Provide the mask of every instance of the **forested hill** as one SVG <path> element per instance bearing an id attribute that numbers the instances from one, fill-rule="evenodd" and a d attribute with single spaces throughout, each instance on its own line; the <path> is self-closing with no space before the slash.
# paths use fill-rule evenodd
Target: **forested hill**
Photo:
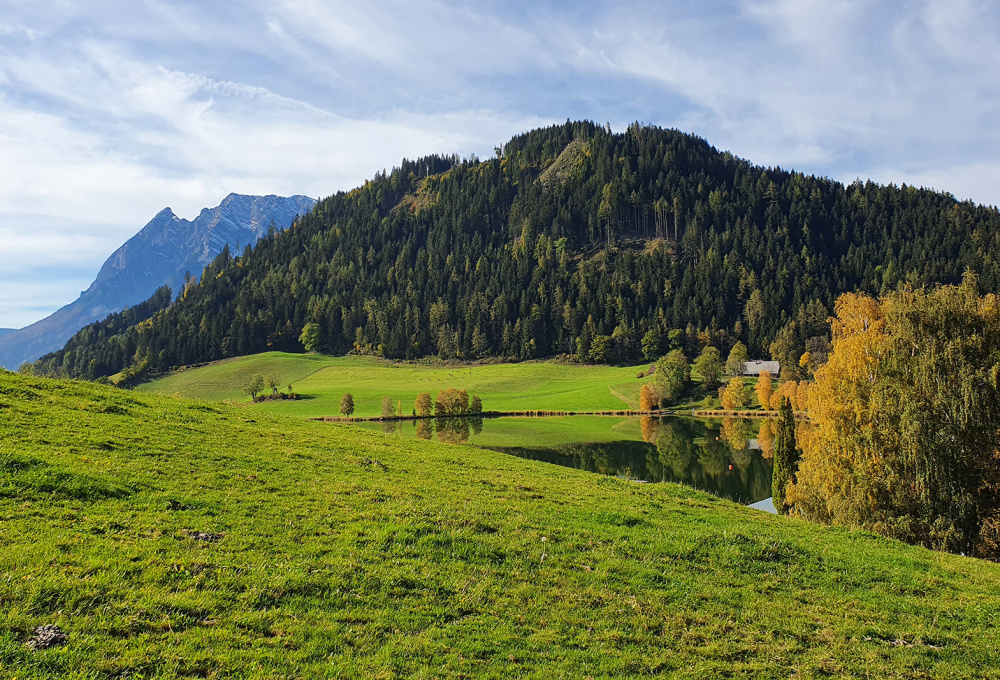
<path id="1" fill-rule="evenodd" d="M 488 160 L 433 157 L 407 162 L 351 191 L 328 197 L 286 232 L 270 236 L 236 258 L 224 251 L 176 303 L 123 331 L 120 318 L 84 329 L 62 349 L 35 362 L 36 372 L 96 378 L 137 363 L 155 370 L 271 349 L 300 349 L 300 331 L 313 322 L 315 349 L 329 353 L 362 352 L 403 359 L 422 356 L 530 358 L 570 352 L 587 361 L 620 362 L 655 356 L 677 343 L 692 350 L 710 341 L 724 350 L 741 338 L 755 355 L 773 354 L 792 367 L 810 338 L 825 334 L 825 321 L 837 293 L 852 290 L 878 292 L 905 283 L 956 282 L 967 267 L 978 273 L 983 290 L 1000 290 L 1000 213 L 927 190 L 856 182 L 849 185 L 778 169 L 763 168 L 714 149 L 703 140 L 672 130 L 633 125 L 620 135 L 588 122 L 568 123 L 516 136 Z"/>

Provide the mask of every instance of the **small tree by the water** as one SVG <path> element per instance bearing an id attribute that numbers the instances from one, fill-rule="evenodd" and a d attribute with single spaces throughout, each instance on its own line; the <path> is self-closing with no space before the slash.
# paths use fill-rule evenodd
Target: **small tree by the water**
<path id="1" fill-rule="evenodd" d="M 417 397 L 415 403 L 415 415 L 422 417 L 426 417 L 432 415 L 433 402 L 430 393 L 420 393 Z"/>
<path id="2" fill-rule="evenodd" d="M 391 417 L 395 415 L 395 409 L 393 401 L 390 397 L 386 396 L 387 397 L 383 397 L 382 404 L 381 415 L 383 418 L 387 417 Z"/>
<path id="3" fill-rule="evenodd" d="M 759 373 L 756 392 L 760 406 L 764 410 L 768 410 L 770 406 L 771 397 L 773 393 L 772 377 L 769 371 L 763 370 Z"/>
<path id="4" fill-rule="evenodd" d="M 450 416 L 460 416 L 469 414 L 469 396 L 466 390 L 457 390 L 453 388 L 440 391 L 435 403 L 435 415 L 439 417 Z"/>
<path id="5" fill-rule="evenodd" d="M 780 405 L 774 447 L 772 482 L 773 505 L 779 513 L 785 514 L 789 511 L 786 502 L 786 493 L 789 482 L 793 482 L 798 467 L 799 455 L 796 442 L 794 417 L 791 403 L 787 397 L 782 397 Z"/>
<path id="6" fill-rule="evenodd" d="M 355 407 L 353 395 L 350 393 L 345 393 L 342 398 L 340 404 L 340 413 L 345 416 L 350 416 L 354 413 Z"/>
<path id="7" fill-rule="evenodd" d="M 477 395 L 473 395 L 471 399 L 470 409 L 470 413 L 474 415 L 480 415 L 483 411 L 483 407 L 481 398 Z"/>
<path id="8" fill-rule="evenodd" d="M 735 377 L 732 378 L 722 394 L 722 408 L 729 410 L 737 410 L 746 408 L 749 400 L 745 386 L 742 378 Z"/>
<path id="9" fill-rule="evenodd" d="M 654 389 L 649 383 L 645 383 L 640 387 L 639 404 L 639 411 L 652 411 L 657 409 L 658 407 L 659 398 Z"/>
<path id="10" fill-rule="evenodd" d="M 787 398 L 790 402 L 793 410 L 800 410 L 797 400 L 798 390 L 798 381 L 790 380 L 780 384 L 770 399 L 771 410 L 778 410 L 782 399 Z"/>

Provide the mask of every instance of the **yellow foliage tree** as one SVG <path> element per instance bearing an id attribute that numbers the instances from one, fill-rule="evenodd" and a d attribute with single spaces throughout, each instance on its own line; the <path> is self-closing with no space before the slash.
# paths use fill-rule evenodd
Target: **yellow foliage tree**
<path id="1" fill-rule="evenodd" d="M 770 401 L 773 394 L 772 375 L 767 370 L 762 370 L 759 374 L 756 389 L 756 394 L 762 409 L 767 410 L 770 408 Z"/>
<path id="2" fill-rule="evenodd" d="M 796 408 L 801 411 L 809 411 L 809 405 L 810 383 L 804 381 L 800 381 L 797 386 L 795 400 Z"/>
<path id="3" fill-rule="evenodd" d="M 639 402 L 639 411 L 649 411 L 656 410 L 659 405 L 659 398 L 654 388 L 647 382 L 642 385 L 640 389 Z"/>
<path id="4" fill-rule="evenodd" d="M 794 511 L 810 519 L 863 528 L 928 547 L 996 559 L 1000 557 L 1000 425 L 1000 305 L 994 296 L 979 297 L 974 276 L 968 275 L 961 286 L 941 286 L 931 290 L 900 290 L 878 300 L 859 294 L 843 294 L 837 301 L 832 325 L 833 349 L 826 364 L 819 368 L 808 398 L 812 430 L 806 439 L 795 483 L 789 486 L 786 501 Z"/>
<path id="5" fill-rule="evenodd" d="M 782 398 L 788 398 L 791 403 L 793 410 L 799 410 L 797 398 L 798 388 L 798 381 L 787 381 L 780 384 L 770 399 L 770 406 L 771 410 L 777 410 L 779 409 Z"/>
<path id="6" fill-rule="evenodd" d="M 726 387 L 722 395 L 722 405 L 723 409 L 732 410 L 737 410 L 746 408 L 748 402 L 748 398 L 743 379 L 738 377 L 733 377 Z"/>

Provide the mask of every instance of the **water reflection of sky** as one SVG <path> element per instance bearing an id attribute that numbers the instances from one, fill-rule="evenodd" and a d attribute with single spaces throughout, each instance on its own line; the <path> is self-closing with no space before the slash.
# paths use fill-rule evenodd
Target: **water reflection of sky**
<path id="1" fill-rule="evenodd" d="M 728 418 L 720 421 L 685 418 L 644 418 L 584 420 L 574 418 L 488 419 L 450 419 L 367 424 L 387 432 L 452 443 L 469 443 L 478 447 L 520 457 L 597 473 L 650 482 L 675 482 L 701 489 L 743 504 L 753 503 L 771 497 L 773 426 L 772 421 Z M 578 431 L 579 441 L 574 441 L 574 430 Z"/>

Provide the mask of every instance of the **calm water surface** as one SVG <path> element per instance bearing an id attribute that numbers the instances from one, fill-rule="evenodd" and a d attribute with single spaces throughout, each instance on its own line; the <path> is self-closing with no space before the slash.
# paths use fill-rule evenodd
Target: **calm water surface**
<path id="1" fill-rule="evenodd" d="M 468 444 L 501 453 L 602 474 L 649 482 L 677 482 L 701 489 L 742 504 L 755 503 L 771 496 L 773 424 L 767 420 L 664 418 L 621 418 L 574 416 L 547 418 L 451 419 L 387 423 L 366 423 L 358 425 L 395 435 Z"/>

